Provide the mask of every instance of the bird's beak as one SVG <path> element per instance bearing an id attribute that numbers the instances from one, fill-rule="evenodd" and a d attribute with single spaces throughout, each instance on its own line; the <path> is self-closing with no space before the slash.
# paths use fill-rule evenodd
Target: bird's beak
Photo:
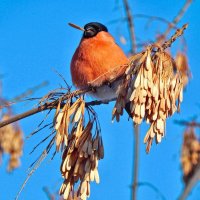
<path id="1" fill-rule="evenodd" d="M 79 26 L 72 23 L 68 23 L 68 25 L 70 25 L 72 27 L 82 31 L 85 31 L 85 29 Z"/>

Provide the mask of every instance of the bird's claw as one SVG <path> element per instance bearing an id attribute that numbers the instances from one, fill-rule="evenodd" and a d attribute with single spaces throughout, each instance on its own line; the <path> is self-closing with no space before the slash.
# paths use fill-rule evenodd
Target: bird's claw
<path id="1" fill-rule="evenodd" d="M 96 87 L 93 86 L 89 84 L 89 89 L 90 87 L 91 91 L 95 93 L 97 91 Z"/>

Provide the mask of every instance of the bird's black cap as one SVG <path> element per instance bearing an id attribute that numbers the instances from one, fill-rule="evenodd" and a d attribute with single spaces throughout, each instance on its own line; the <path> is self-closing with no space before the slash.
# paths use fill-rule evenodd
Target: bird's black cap
<path id="1" fill-rule="evenodd" d="M 108 30 L 106 26 L 100 23 L 96 22 L 91 22 L 89 23 L 84 26 L 84 30 L 85 30 L 83 34 L 83 37 L 86 38 L 90 38 L 96 36 L 99 32 L 103 31 L 108 32 Z"/>

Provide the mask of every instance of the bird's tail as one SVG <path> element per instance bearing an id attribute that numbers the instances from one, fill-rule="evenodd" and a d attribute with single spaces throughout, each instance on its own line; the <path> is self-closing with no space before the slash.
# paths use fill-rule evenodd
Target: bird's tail
<path id="1" fill-rule="evenodd" d="M 125 109 L 130 118 L 132 118 L 132 116 L 130 106 L 130 102 L 128 102 L 127 104 L 126 102 Z"/>

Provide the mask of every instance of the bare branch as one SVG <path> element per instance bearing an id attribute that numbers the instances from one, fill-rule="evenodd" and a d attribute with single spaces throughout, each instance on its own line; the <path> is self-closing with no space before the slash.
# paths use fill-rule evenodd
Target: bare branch
<path id="1" fill-rule="evenodd" d="M 57 99 L 51 102 L 48 102 L 43 105 L 39 106 L 40 107 L 35 108 L 23 113 L 10 118 L 7 120 L 0 122 L 0 128 L 9 124 L 17 121 L 27 117 L 33 115 L 42 111 L 43 111 L 57 107 L 58 104 L 60 99 Z M 88 88 L 81 90 L 77 90 L 69 94 L 64 95 L 61 100 L 63 101 L 71 97 L 72 96 L 77 96 L 83 94 L 92 90 L 92 88 Z"/>
<path id="2" fill-rule="evenodd" d="M 46 187 L 44 187 L 43 190 L 47 196 L 48 199 L 51 200 L 55 200 L 55 196 L 51 194 L 48 188 Z"/>
<path id="3" fill-rule="evenodd" d="M 200 123 L 193 121 L 192 122 L 184 120 L 175 120 L 174 122 L 177 124 L 185 126 L 197 127 L 200 128 Z"/>
<path id="4" fill-rule="evenodd" d="M 189 7 L 192 2 L 192 0 L 186 0 L 185 4 L 184 5 L 180 10 L 177 15 L 173 20 L 172 23 L 169 24 L 166 30 L 158 39 L 158 41 L 163 41 L 167 36 L 171 30 L 171 29 L 175 27 L 176 25 L 181 19 Z"/>
<path id="5" fill-rule="evenodd" d="M 135 138 L 134 147 L 134 162 L 133 171 L 134 169 L 133 173 L 133 177 L 132 194 L 132 200 L 136 200 L 137 198 L 137 193 L 138 181 L 138 177 L 139 161 L 139 125 L 133 123 L 134 129 L 134 137 L 135 135 L 134 140 Z"/>
<path id="6" fill-rule="evenodd" d="M 138 125 L 133 122 L 134 139 L 135 139 L 134 147 L 133 170 L 133 175 L 132 194 L 132 199 L 135 200 L 137 199 L 137 188 L 138 180 L 139 158 L 139 125 Z M 129 7 L 128 0 L 123 0 L 126 12 L 128 24 L 130 36 L 131 46 L 131 53 L 134 54 L 136 53 L 136 40 L 134 30 L 134 26 L 133 17 L 131 13 L 131 11 Z"/>
<path id="7" fill-rule="evenodd" d="M 53 109 L 57 108 L 58 104 L 58 100 L 56 100 L 52 102 L 48 102 L 43 105 L 40 106 L 33 109 L 29 110 L 26 112 L 16 115 L 12 117 L 7 120 L 0 122 L 0 128 L 12 123 L 20 120 L 33 115 L 46 110 Z M 116 100 L 114 99 L 109 99 L 111 100 L 103 101 L 97 100 L 89 102 L 86 103 L 86 106 L 94 106 L 103 104 L 107 104 L 112 101 Z M 76 92 L 80 95 L 86 93 L 82 90 L 78 90 L 74 92 Z M 89 88 L 88 91 L 86 92 L 89 92 Z M 60 106 L 63 107 L 63 105 Z M 66 98 L 67 100 L 67 95 Z M 65 100 L 64 98 L 63 100 Z"/>
<path id="8" fill-rule="evenodd" d="M 18 200 L 20 195 L 26 184 L 32 175 L 37 169 L 45 158 L 46 158 L 47 154 L 46 150 L 44 150 L 39 159 L 35 164 L 33 168 L 29 173 L 22 185 L 16 197 L 15 196 L 15 200 Z"/>
<path id="9" fill-rule="evenodd" d="M 162 22 L 168 25 L 172 24 L 171 23 L 171 22 L 162 17 L 155 16 L 143 14 L 133 14 L 132 16 L 134 19 L 139 18 L 144 18 L 149 20 L 150 21 L 156 21 L 154 20 Z M 125 18 L 116 19 L 108 22 L 110 24 L 116 23 L 117 22 L 121 20 L 125 21 L 126 19 L 127 21 L 127 17 L 123 17 Z M 175 24 L 172 28 L 172 29 L 176 29 L 176 28 Z"/>
<path id="10" fill-rule="evenodd" d="M 138 187 L 145 186 L 149 187 L 150 188 L 154 191 L 155 191 L 158 196 L 163 200 L 166 200 L 165 196 L 161 193 L 161 192 L 156 186 L 149 182 L 138 182 Z"/>
<path id="11" fill-rule="evenodd" d="M 130 36 L 131 40 L 130 39 L 131 45 L 131 53 L 134 54 L 136 53 L 136 40 L 134 30 L 134 26 L 133 17 L 131 13 L 130 6 L 129 8 L 128 0 L 123 0 L 124 4 L 127 17 L 127 18 L 129 29 Z"/>
<path id="12" fill-rule="evenodd" d="M 48 83 L 49 82 L 45 81 L 41 83 L 40 84 L 35 86 L 31 88 L 26 90 L 26 91 L 10 100 L 12 102 L 20 101 L 21 99 L 33 94 L 35 91 L 43 87 L 48 85 Z"/>
<path id="13" fill-rule="evenodd" d="M 164 43 L 162 46 L 163 49 L 165 49 L 171 46 L 172 43 L 179 37 L 183 34 L 185 29 L 187 29 L 188 25 L 189 24 L 184 24 L 182 27 L 182 28 L 176 30 L 175 34 L 168 40 L 165 42 Z"/>

